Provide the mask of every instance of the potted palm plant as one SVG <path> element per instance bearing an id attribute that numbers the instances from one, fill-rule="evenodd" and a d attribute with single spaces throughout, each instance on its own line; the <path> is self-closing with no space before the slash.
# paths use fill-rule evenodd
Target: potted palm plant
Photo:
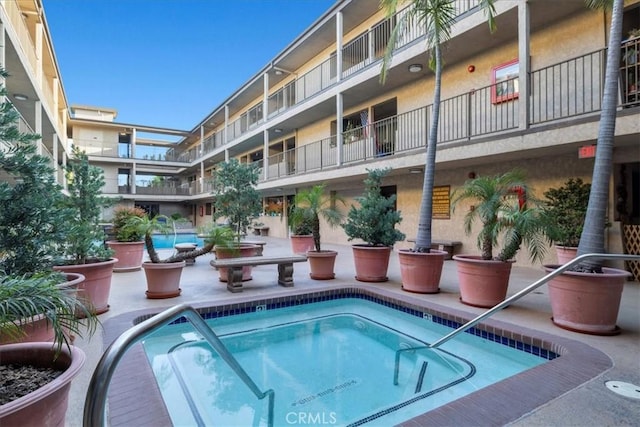
<path id="1" fill-rule="evenodd" d="M 616 324 L 624 283 L 630 273 L 623 270 L 604 267 L 601 259 L 590 259 L 582 262 L 572 271 L 566 271 L 552 279 L 548 284 L 554 324 L 562 328 L 583 333 L 602 335 L 612 335 L 620 332 Z M 604 233 L 607 223 L 606 215 L 609 198 L 609 185 L 613 170 L 613 157 L 616 117 L 617 113 L 619 69 L 621 50 L 622 28 L 624 0 L 586 0 L 587 5 L 592 8 L 608 8 L 612 6 L 603 92 L 595 159 L 587 211 L 577 251 L 577 256 L 593 253 L 605 253 L 605 240 Z M 546 266 L 548 272 L 558 266 Z"/>
<path id="2" fill-rule="evenodd" d="M 290 222 L 294 228 L 299 224 L 310 224 L 313 242 L 313 248 L 306 251 L 310 266 L 310 278 L 318 280 L 326 280 L 335 278 L 334 268 L 337 252 L 332 250 L 321 250 L 320 222 L 320 216 L 324 219 L 330 227 L 334 227 L 340 224 L 342 220 L 342 214 L 336 207 L 336 202 L 345 203 L 342 199 L 336 196 L 329 197 L 324 194 L 325 185 L 317 185 L 311 188 L 303 190 L 297 193 L 294 199 L 295 205 L 290 214 Z"/>
<path id="3" fill-rule="evenodd" d="M 381 188 L 382 178 L 389 172 L 389 168 L 368 170 L 368 175 L 364 182 L 365 188 L 364 195 L 355 199 L 360 205 L 359 207 L 351 206 L 346 221 L 342 226 L 348 236 L 348 240 L 359 239 L 366 243 L 352 245 L 356 272 L 356 280 L 367 282 L 383 282 L 388 280 L 387 273 L 390 253 L 393 245 L 397 242 L 404 239 L 405 235 L 394 227 L 402 221 L 401 213 L 394 209 L 396 195 L 387 198 L 381 194 Z"/>
<path id="4" fill-rule="evenodd" d="M 451 29 L 456 21 L 457 11 L 455 1 L 427 2 L 420 0 L 410 0 L 411 5 L 398 14 L 398 7 L 405 4 L 396 0 L 382 0 L 379 5 L 385 10 L 389 18 L 397 19 L 388 41 L 383 59 L 380 80 L 383 84 L 388 74 L 393 52 L 396 48 L 396 41 L 410 28 L 424 26 L 427 33 L 426 42 L 430 52 L 429 64 L 434 73 L 433 98 L 429 132 L 427 136 L 426 158 L 419 218 L 415 246 L 411 251 L 399 251 L 403 289 L 415 292 L 428 293 L 437 293 L 443 265 L 444 257 L 439 251 L 432 249 L 432 238 L 433 188 L 435 180 L 435 174 L 437 143 L 441 101 L 442 75 L 443 66 L 442 45 L 450 39 Z M 494 14 L 495 16 L 494 0 L 480 1 L 480 7 L 486 12 L 489 28 L 492 33 L 495 29 Z"/>
<path id="5" fill-rule="evenodd" d="M 546 233 L 550 241 L 555 244 L 559 264 L 564 264 L 575 258 L 586 214 L 591 185 L 583 182 L 581 178 L 570 178 L 561 187 L 547 189 L 543 194 L 546 198 L 544 205 L 544 215 L 548 223 L 546 227 Z"/>
<path id="6" fill-rule="evenodd" d="M 105 237 L 104 229 L 100 223 L 102 209 L 112 205 L 112 201 L 101 196 L 101 190 L 104 185 L 104 171 L 100 168 L 89 164 L 88 155 L 77 147 L 72 150 L 73 157 L 67 165 L 68 196 L 64 200 L 64 205 L 69 215 L 68 222 L 70 226 L 66 239 L 59 243 L 61 251 L 56 261 L 55 270 L 81 274 L 85 276 L 85 281 L 79 285 L 83 297 L 96 314 L 101 314 L 109 310 L 108 302 L 114 265 L 118 260 L 112 256 L 112 251 L 104 245 Z"/>
<path id="7" fill-rule="evenodd" d="M 79 374 L 85 360 L 85 355 L 80 349 L 71 345 L 71 335 L 94 334 L 98 319 L 79 301 L 73 288 L 58 286 L 60 278 L 58 274 L 15 277 L 0 276 L 0 355 L 0 390 L 0 425 L 14 426 L 41 425 L 63 426 L 67 407 L 67 399 L 72 379 Z M 54 333 L 54 342 L 25 342 L 23 328 L 32 318 L 45 318 Z M 77 316 L 80 311 L 85 316 Z"/>
<path id="8" fill-rule="evenodd" d="M 204 244 L 202 248 L 196 248 L 190 251 L 179 251 L 166 258 L 161 259 L 154 246 L 153 235 L 160 233 L 165 235 L 173 230 L 172 219 L 164 215 L 150 217 L 146 214 L 142 216 L 131 216 L 123 226 L 125 231 L 138 233 L 143 236 L 148 255 L 149 261 L 143 262 L 142 267 L 145 273 L 147 284 L 146 297 L 152 299 L 172 298 L 181 295 L 180 282 L 181 274 L 187 260 L 210 253 L 216 246 L 227 247 L 233 240 L 233 233 L 230 228 L 215 226 L 199 230 L 199 234 L 204 236 Z"/>
<path id="9" fill-rule="evenodd" d="M 531 261 L 541 261 L 544 257 L 547 246 L 544 236 L 545 226 L 542 209 L 538 207 L 527 186 L 523 171 L 514 170 L 493 176 L 481 176 L 468 180 L 453 193 L 452 202 L 454 209 L 461 201 L 470 201 L 474 204 L 469 209 L 464 218 L 465 231 L 469 234 L 476 219 L 482 223 L 477 238 L 477 244 L 481 252 L 481 256 L 461 254 L 453 257 L 456 262 L 462 303 L 480 307 L 492 307 L 504 300 L 506 296 L 512 264 L 515 256 L 524 243 L 527 247 Z M 500 241 L 501 251 L 494 257 L 494 249 Z"/>
<path id="10" fill-rule="evenodd" d="M 118 206 L 114 209 L 113 216 L 113 223 L 112 232 L 115 239 L 106 241 L 107 246 L 113 251 L 113 256 L 118 260 L 114 265 L 113 272 L 127 272 L 140 270 L 144 251 L 144 234 L 139 233 L 135 228 L 126 227 L 127 221 L 132 217 L 142 217 L 146 214 L 144 210 L 136 207 L 122 206 Z"/>
<path id="11" fill-rule="evenodd" d="M 213 247 L 217 258 L 225 258 L 243 256 L 255 256 L 260 246 L 240 242 L 242 236 L 246 234 L 247 229 L 254 219 L 258 217 L 262 211 L 262 197 L 256 188 L 259 174 L 256 164 L 240 163 L 236 158 L 219 165 L 214 172 L 212 180 L 213 188 L 214 221 L 224 219 L 232 230 L 236 241 L 234 246 Z M 243 281 L 251 280 L 251 266 L 246 266 L 243 270 Z M 227 269 L 222 267 L 219 271 L 219 280 L 223 282 L 227 280 Z"/>

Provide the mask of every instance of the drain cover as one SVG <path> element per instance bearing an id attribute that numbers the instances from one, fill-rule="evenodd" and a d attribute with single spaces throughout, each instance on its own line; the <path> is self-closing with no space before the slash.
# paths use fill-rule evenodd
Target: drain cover
<path id="1" fill-rule="evenodd" d="M 632 398 L 636 399 L 640 399 L 640 386 L 635 385 L 630 383 L 618 381 L 607 381 L 605 384 L 608 389 L 614 392 L 623 396 Z"/>

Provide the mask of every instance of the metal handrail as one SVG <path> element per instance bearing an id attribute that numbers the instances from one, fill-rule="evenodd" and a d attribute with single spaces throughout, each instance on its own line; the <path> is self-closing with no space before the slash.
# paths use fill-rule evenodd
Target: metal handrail
<path id="1" fill-rule="evenodd" d="M 116 367 L 126 351 L 138 341 L 163 326 L 181 317 L 187 318 L 193 326 L 216 351 L 248 387 L 259 400 L 269 396 L 268 426 L 272 427 L 274 419 L 274 403 L 275 393 L 272 389 L 262 392 L 249 376 L 211 328 L 206 323 L 194 308 L 185 304 L 181 304 L 166 310 L 138 324 L 121 334 L 107 349 L 95 369 L 87 391 L 84 409 L 83 426 L 88 427 L 107 426 L 105 418 L 106 414 L 106 398 L 109 385 Z"/>
<path id="2" fill-rule="evenodd" d="M 394 385 L 398 385 L 398 381 L 400 358 L 401 353 L 408 351 L 424 349 L 435 349 L 459 334 L 474 326 L 483 320 L 489 317 L 506 306 L 528 294 L 558 275 L 587 259 L 640 260 L 640 255 L 618 254 L 605 254 L 591 253 L 581 255 L 566 263 L 512 296 L 500 303 L 431 344 L 425 346 L 421 346 L 402 349 L 397 350 L 395 357 L 394 380 Z"/>

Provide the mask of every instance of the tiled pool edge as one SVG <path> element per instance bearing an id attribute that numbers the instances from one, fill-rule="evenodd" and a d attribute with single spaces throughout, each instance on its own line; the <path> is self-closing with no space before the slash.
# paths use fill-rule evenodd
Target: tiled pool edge
<path id="1" fill-rule="evenodd" d="M 477 335 L 488 334 L 504 336 L 514 341 L 548 350 L 562 356 L 542 365 L 500 382 L 401 424 L 405 426 L 438 425 L 500 425 L 515 421 L 540 406 L 597 376 L 612 366 L 612 360 L 600 351 L 576 341 L 490 319 L 477 326 Z M 169 418 L 154 380 L 152 371 L 142 351 L 137 346 L 139 351 L 123 359 L 114 376 L 109 393 L 109 410 L 110 426 L 130 425 L 132 421 L 139 425 L 171 425 Z M 201 312 L 221 311 L 226 314 L 250 311 L 259 305 L 272 304 L 276 307 L 301 304 L 311 298 L 327 298 L 334 294 L 354 294 L 367 295 L 391 304 L 401 304 L 419 312 L 426 312 L 446 320 L 461 324 L 471 319 L 475 315 L 450 307 L 446 307 L 417 298 L 410 294 L 405 295 L 358 285 L 325 288 L 321 291 L 291 290 L 279 296 L 255 299 L 248 297 L 237 297 L 220 304 L 205 302 L 192 305 Z M 105 347 L 132 325 L 150 317 L 160 311 L 156 309 L 126 313 L 108 320 L 104 324 L 104 339 Z"/>

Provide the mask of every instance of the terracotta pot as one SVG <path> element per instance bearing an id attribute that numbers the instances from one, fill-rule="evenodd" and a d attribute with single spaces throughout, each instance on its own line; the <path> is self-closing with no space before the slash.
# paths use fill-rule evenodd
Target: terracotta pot
<path id="1" fill-rule="evenodd" d="M 431 294 L 439 292 L 439 287 L 444 261 L 448 256 L 448 252 L 433 249 L 428 253 L 415 252 L 406 249 L 398 251 L 402 284 L 403 290 L 411 292 Z"/>
<path id="2" fill-rule="evenodd" d="M 257 256 L 260 246 L 256 245 L 240 243 L 239 248 L 213 248 L 217 259 L 221 259 L 237 257 Z M 243 269 L 242 281 L 252 280 L 252 266 L 244 266 Z M 227 268 L 218 268 L 219 274 L 219 280 L 222 282 L 227 282 Z"/>
<path id="3" fill-rule="evenodd" d="M 30 365 L 44 367 L 53 367 L 64 371 L 61 375 L 37 390 L 0 407 L 0 426 L 64 426 L 68 402 L 68 395 L 72 379 L 79 374 L 85 360 L 85 354 L 78 348 L 71 346 L 70 350 L 63 346 L 62 351 L 58 357 L 54 360 L 55 351 L 51 343 L 20 343 L 0 346 L 0 360 L 2 364 L 11 364 Z"/>
<path id="4" fill-rule="evenodd" d="M 555 245 L 558 263 L 558 264 L 563 265 L 569 262 L 575 258 L 577 253 L 577 247 L 573 247 L 561 246 Z"/>
<path id="5" fill-rule="evenodd" d="M 145 244 L 144 241 L 129 242 L 107 241 L 108 247 L 114 251 L 114 257 L 118 259 L 114 266 L 113 271 L 116 272 L 127 272 L 140 270 L 144 253 Z"/>
<path id="6" fill-rule="evenodd" d="M 94 314 L 101 314 L 109 310 L 108 303 L 111 285 L 111 281 L 114 264 L 119 260 L 116 258 L 112 258 L 107 261 L 85 264 L 57 266 L 53 266 L 54 270 L 61 271 L 67 273 L 78 273 L 85 276 L 85 280 L 78 285 L 79 296 Z"/>
<path id="7" fill-rule="evenodd" d="M 179 285 L 182 271 L 187 262 L 184 261 L 173 263 L 158 263 L 144 262 L 142 265 L 147 282 L 147 287 L 146 296 L 150 299 L 158 299 L 171 298 L 179 296 L 181 292 Z"/>
<path id="8" fill-rule="evenodd" d="M 310 277 L 315 280 L 327 280 L 334 279 L 335 277 L 334 269 L 337 252 L 330 250 L 323 250 L 319 252 L 315 251 L 309 251 L 306 253 L 310 268 Z"/>
<path id="9" fill-rule="evenodd" d="M 456 255 L 452 257 L 456 262 L 461 297 L 460 298 L 462 303 L 477 307 L 490 308 L 505 300 L 509 282 L 511 268 L 514 261 L 483 260 L 480 256 L 468 255 Z"/>
<path id="10" fill-rule="evenodd" d="M 549 294 L 554 324 L 564 329 L 584 333 L 596 335 L 614 335 L 620 333 L 616 324 L 624 283 L 630 273 L 623 270 L 608 268 L 603 268 L 602 274 L 567 271 L 553 278 L 548 284 Z M 555 265 L 544 266 L 546 271 L 550 272 L 559 267 Z"/>
<path id="11" fill-rule="evenodd" d="M 10 337 L 0 333 L 0 344 L 9 344 L 25 342 L 54 342 L 54 331 L 45 316 L 41 315 L 33 318 L 19 326 L 24 334 L 20 338 Z M 67 273 L 65 274 L 67 281 L 58 285 L 59 287 L 73 289 L 77 289 L 77 287 L 84 279 L 83 275 L 75 273 Z M 68 335 L 71 340 L 74 338 Z"/>
<path id="12" fill-rule="evenodd" d="M 356 274 L 355 280 L 366 282 L 383 282 L 388 281 L 387 273 L 391 247 L 381 246 L 357 245 L 352 245 Z"/>
<path id="13" fill-rule="evenodd" d="M 290 238 L 291 242 L 292 250 L 294 254 L 305 254 L 309 251 L 314 251 L 314 241 L 312 235 L 291 235 Z"/>

